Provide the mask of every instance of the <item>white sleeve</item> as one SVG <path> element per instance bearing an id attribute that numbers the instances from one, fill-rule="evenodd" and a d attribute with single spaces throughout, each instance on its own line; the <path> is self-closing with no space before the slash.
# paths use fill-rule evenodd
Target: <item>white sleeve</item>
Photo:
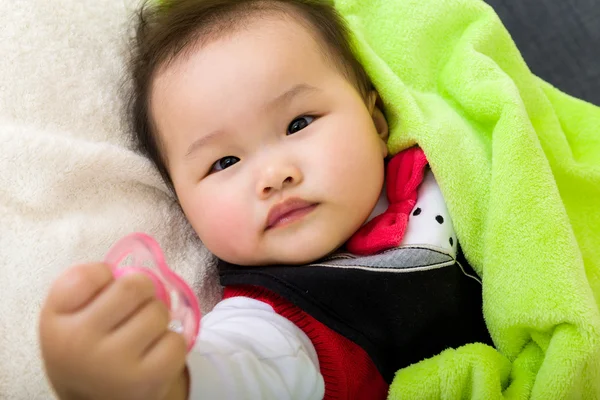
<path id="1" fill-rule="evenodd" d="M 187 363 L 190 376 L 190 400 L 220 399 L 271 399 L 275 400 L 294 399 L 324 399 L 324 381 L 319 369 L 317 354 L 309 338 L 293 323 L 275 312 L 271 306 L 263 302 L 245 297 L 234 297 L 222 301 L 209 313 L 202 318 L 200 334 L 193 349 L 188 355 Z"/>

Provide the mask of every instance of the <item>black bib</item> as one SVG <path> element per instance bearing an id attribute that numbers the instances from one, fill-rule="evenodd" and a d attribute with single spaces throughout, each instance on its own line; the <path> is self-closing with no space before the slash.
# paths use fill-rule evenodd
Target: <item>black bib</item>
<path id="1" fill-rule="evenodd" d="M 347 254 L 339 254 L 318 262 L 303 266 L 242 267 L 220 262 L 221 285 L 252 285 L 261 287 L 276 293 L 300 308 L 325 325 L 354 342 L 367 352 L 386 381 L 391 382 L 397 370 L 435 355 L 448 348 L 455 348 L 472 342 L 492 343 L 482 315 L 481 285 L 471 268 L 460 254 L 457 260 L 450 255 L 432 248 L 411 246 L 389 250 L 373 256 L 357 257 Z"/>

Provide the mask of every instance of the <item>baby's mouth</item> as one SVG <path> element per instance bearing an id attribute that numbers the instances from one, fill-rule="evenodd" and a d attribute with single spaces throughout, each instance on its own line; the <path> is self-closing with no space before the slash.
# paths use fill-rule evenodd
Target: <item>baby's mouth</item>
<path id="1" fill-rule="evenodd" d="M 265 230 L 270 230 L 288 225 L 298 221 L 313 211 L 318 205 L 318 203 L 314 203 L 298 198 L 289 198 L 273 206 L 269 212 L 266 223 L 266 227 Z"/>

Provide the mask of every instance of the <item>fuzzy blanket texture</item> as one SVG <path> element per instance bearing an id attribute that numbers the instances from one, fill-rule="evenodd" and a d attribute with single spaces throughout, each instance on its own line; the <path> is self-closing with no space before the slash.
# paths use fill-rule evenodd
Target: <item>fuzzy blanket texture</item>
<path id="1" fill-rule="evenodd" d="M 463 251 L 483 280 L 484 315 L 497 349 L 475 343 L 448 351 L 398 372 L 390 390 L 390 399 L 501 399 L 596 399 L 600 397 L 600 166 L 600 108 L 564 94 L 532 74 L 494 11 L 480 0 L 339 0 L 335 2 L 355 33 L 355 47 L 382 98 L 390 126 L 389 148 L 394 153 L 418 142 L 424 150 L 446 199 Z"/>
<path id="2" fill-rule="evenodd" d="M 0 0 L 0 99 L 0 283 L 0 398 L 4 400 L 47 399 L 53 398 L 44 377 L 37 338 L 38 312 L 50 284 L 59 273 L 73 264 L 101 260 L 113 242 L 132 231 L 144 231 L 154 236 L 165 251 L 167 262 L 198 290 L 205 312 L 219 297 L 220 291 L 209 255 L 201 247 L 166 189 L 148 161 L 131 151 L 122 117 L 120 94 L 124 63 L 125 35 L 131 25 L 130 16 L 137 1 L 101 0 L 87 1 L 61 0 Z"/>

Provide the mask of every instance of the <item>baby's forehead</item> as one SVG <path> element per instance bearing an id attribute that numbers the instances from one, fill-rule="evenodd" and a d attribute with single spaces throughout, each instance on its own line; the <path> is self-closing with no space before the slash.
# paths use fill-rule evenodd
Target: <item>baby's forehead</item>
<path id="1" fill-rule="evenodd" d="M 213 119 L 215 115 L 225 115 L 217 110 L 225 105 L 232 114 L 238 105 L 246 110 L 258 108 L 262 111 L 273 111 L 271 104 L 291 104 L 291 100 L 311 94 L 346 79 L 324 59 L 318 45 L 303 27 L 279 20 L 263 21 L 210 43 L 181 59 L 156 77 L 151 103 L 161 104 L 160 108 L 171 108 L 173 112 L 203 114 L 205 118 Z M 277 97 L 287 101 L 276 102 Z M 159 110 L 153 106 L 154 113 Z"/>
<path id="2" fill-rule="evenodd" d="M 353 67 L 345 58 L 343 47 L 344 43 L 343 32 L 333 33 L 328 39 L 323 31 L 331 32 L 337 29 L 343 30 L 343 26 L 337 26 L 332 21 L 330 27 L 314 19 L 289 4 L 272 1 L 255 2 L 241 2 L 253 5 L 245 8 L 239 7 L 222 15 L 218 14 L 199 22 L 187 39 L 175 46 L 167 57 L 158 65 L 155 76 L 162 73 L 171 67 L 187 60 L 194 54 L 202 51 L 216 42 L 224 42 L 238 40 L 251 32 L 255 33 L 263 31 L 265 36 L 271 35 L 281 35 L 290 30 L 300 31 L 306 34 L 296 36 L 292 46 L 297 46 L 310 47 L 318 52 L 328 64 L 337 69 L 346 76 Z M 339 43 L 331 38 L 338 37 Z M 174 26 L 173 31 L 178 31 Z M 279 33 L 273 31 L 279 29 Z M 235 57 L 235 53 L 230 56 Z"/>
<path id="3" fill-rule="evenodd" d="M 221 92 L 234 93 L 229 89 L 232 82 L 239 92 L 247 93 L 251 90 L 257 99 L 263 99 L 262 92 L 268 92 L 267 97 L 274 96 L 299 84 L 306 84 L 318 87 L 324 78 L 333 75 L 346 79 L 338 66 L 331 62 L 324 50 L 324 45 L 318 42 L 311 31 L 303 24 L 280 18 L 268 18 L 264 17 L 247 22 L 243 27 L 197 47 L 192 51 L 187 52 L 156 75 L 152 88 L 164 93 L 164 88 L 173 93 L 185 92 L 190 84 L 210 97 L 221 96 Z M 153 95 L 158 94 L 153 89 Z"/>
<path id="4" fill-rule="evenodd" d="M 161 67 L 154 77 L 164 75 L 172 77 L 194 68 L 203 69 L 205 78 L 217 79 L 233 71 L 239 72 L 236 67 L 244 65 L 251 69 L 258 70 L 273 74 L 272 78 L 278 78 L 286 74 L 296 72 L 301 74 L 313 68 L 318 64 L 324 67 L 339 70 L 338 66 L 333 63 L 331 53 L 313 31 L 303 24 L 288 18 L 264 17 L 246 21 L 234 30 L 229 30 L 225 33 L 214 35 L 210 33 L 193 43 L 175 59 Z M 222 68 L 215 68 L 218 64 Z"/>

